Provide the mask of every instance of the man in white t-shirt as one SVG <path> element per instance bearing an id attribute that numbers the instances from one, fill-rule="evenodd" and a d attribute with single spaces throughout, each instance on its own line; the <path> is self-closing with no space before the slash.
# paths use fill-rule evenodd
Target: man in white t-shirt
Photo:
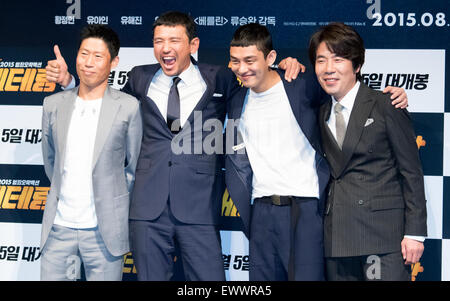
<path id="1" fill-rule="evenodd" d="M 46 203 L 42 224 L 41 247 L 41 280 L 75 280 L 79 277 L 80 263 L 83 262 L 87 280 L 122 280 L 123 255 L 129 252 L 128 221 L 130 193 L 133 187 L 135 170 L 142 137 L 142 124 L 139 104 L 134 97 L 108 87 L 108 79 L 111 69 L 117 65 L 120 43 L 117 34 L 108 27 L 100 25 L 89 25 L 82 29 L 80 46 L 77 54 L 76 67 L 80 82 L 78 87 L 55 94 L 46 98 L 43 105 L 42 132 L 42 146 L 45 171 L 51 182 L 51 187 Z"/>

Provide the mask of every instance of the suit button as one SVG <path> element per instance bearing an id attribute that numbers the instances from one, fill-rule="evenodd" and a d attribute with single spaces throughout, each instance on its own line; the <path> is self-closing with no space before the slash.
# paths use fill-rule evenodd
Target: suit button
<path id="1" fill-rule="evenodd" d="M 172 162 L 170 160 L 168 163 L 169 168 L 170 167 L 172 166 Z"/>
<path id="2" fill-rule="evenodd" d="M 362 200 L 358 200 L 358 204 L 361 205 L 365 204 L 364 203 L 364 201 Z"/>
<path id="3" fill-rule="evenodd" d="M 368 150 L 369 153 L 373 153 L 373 150 L 371 149 Z"/>

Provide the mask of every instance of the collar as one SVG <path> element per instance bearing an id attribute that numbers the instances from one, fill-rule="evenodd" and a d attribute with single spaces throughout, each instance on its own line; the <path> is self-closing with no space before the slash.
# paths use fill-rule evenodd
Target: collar
<path id="1" fill-rule="evenodd" d="M 180 74 L 177 76 L 181 78 L 181 83 L 183 83 L 186 85 L 190 85 L 194 83 L 195 83 L 197 77 L 196 70 L 197 67 L 191 61 L 189 67 Z M 167 76 L 161 69 L 157 72 L 161 74 L 160 75 L 159 80 L 165 85 L 170 87 L 172 85 L 172 81 L 175 76 Z"/>
<path id="2" fill-rule="evenodd" d="M 357 93 L 359 89 L 360 85 L 360 81 L 356 81 L 356 83 L 352 89 L 345 95 L 339 103 L 347 110 L 350 112 L 351 112 L 355 102 Z M 332 101 L 332 107 L 334 107 L 337 102 L 333 95 L 332 97 L 331 95 Z"/>

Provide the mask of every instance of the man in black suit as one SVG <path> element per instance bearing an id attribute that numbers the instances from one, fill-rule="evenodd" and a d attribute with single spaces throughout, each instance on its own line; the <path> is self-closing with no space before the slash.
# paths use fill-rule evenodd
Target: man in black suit
<path id="1" fill-rule="evenodd" d="M 416 137 L 408 112 L 404 109 L 397 109 L 387 102 L 388 96 L 371 89 L 361 82 L 360 70 L 364 62 L 365 51 L 362 39 L 352 28 L 341 23 L 332 23 L 322 28 L 311 37 L 309 51 L 311 61 L 315 66 L 316 75 L 321 86 L 333 98 L 321 106 L 319 118 L 323 147 L 331 169 L 331 177 L 324 221 L 324 239 L 327 274 L 328 280 L 410 280 L 410 264 L 419 261 L 424 249 L 423 242 L 427 234 L 426 215 L 426 204 L 424 190 L 423 173 L 416 143 Z"/>

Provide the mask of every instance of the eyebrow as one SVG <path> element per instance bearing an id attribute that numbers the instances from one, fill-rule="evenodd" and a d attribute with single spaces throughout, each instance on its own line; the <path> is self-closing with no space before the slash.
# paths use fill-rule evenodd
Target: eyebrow
<path id="1" fill-rule="evenodd" d="M 105 52 L 104 51 L 100 51 L 95 49 L 91 50 L 93 49 L 89 49 L 84 47 L 82 48 L 80 48 L 79 51 L 86 51 L 90 53 L 99 54 L 105 54 Z"/>
<path id="2" fill-rule="evenodd" d="M 243 60 L 252 59 L 258 57 L 255 55 L 249 55 L 251 56 L 247 56 L 243 58 Z M 239 59 L 235 57 L 231 55 L 230 54 L 230 59 L 234 59 L 238 60 Z"/>

